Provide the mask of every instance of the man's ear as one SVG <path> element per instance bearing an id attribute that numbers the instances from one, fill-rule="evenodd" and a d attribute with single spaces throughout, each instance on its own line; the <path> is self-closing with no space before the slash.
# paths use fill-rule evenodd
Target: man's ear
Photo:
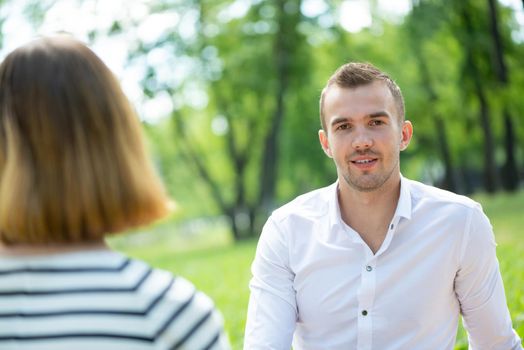
<path id="1" fill-rule="evenodd" d="M 327 156 L 331 158 L 333 157 L 332 154 L 329 144 L 328 137 L 327 133 L 322 129 L 321 128 L 318 132 L 319 138 L 320 143 L 323 150 Z"/>
<path id="2" fill-rule="evenodd" d="M 402 126 L 401 135 L 400 146 L 400 150 L 403 151 L 407 148 L 412 138 L 413 132 L 413 127 L 411 122 L 407 120 L 403 122 Z"/>

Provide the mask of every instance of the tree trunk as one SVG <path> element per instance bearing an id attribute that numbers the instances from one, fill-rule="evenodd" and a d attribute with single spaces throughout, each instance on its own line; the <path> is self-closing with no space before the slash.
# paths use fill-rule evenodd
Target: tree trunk
<path id="1" fill-rule="evenodd" d="M 495 143 L 490 118 L 490 108 L 484 90 L 484 86 L 480 76 L 480 71 L 475 62 L 475 53 L 472 46 L 473 40 L 475 33 L 467 8 L 467 4 L 464 0 L 461 5 L 461 15 L 468 38 L 463 44 L 465 51 L 466 63 L 465 68 L 473 83 L 475 94 L 479 103 L 480 108 L 479 113 L 480 122 L 484 139 L 484 161 L 483 168 L 484 186 L 487 192 L 493 193 L 497 190 L 498 184 L 497 169 L 495 159 Z"/>
<path id="2" fill-rule="evenodd" d="M 224 115 L 228 123 L 229 131 L 225 136 L 226 146 L 226 154 L 232 166 L 233 180 L 233 188 L 234 194 L 233 199 L 229 200 L 229 196 L 225 196 L 218 183 L 204 167 L 201 161 L 197 155 L 193 155 L 193 163 L 197 166 L 198 172 L 203 181 L 207 184 L 211 191 L 212 196 L 218 205 L 220 210 L 228 219 L 230 230 L 235 241 L 240 240 L 254 236 L 255 232 L 252 225 L 252 219 L 251 210 L 246 197 L 245 179 L 247 160 L 251 151 L 251 147 L 241 147 L 236 137 L 237 133 L 230 111 L 227 107 L 228 103 L 218 89 L 215 95 L 218 110 Z M 199 2 L 199 9 L 200 13 L 199 22 L 200 33 L 202 33 L 202 29 L 206 20 L 206 9 L 203 3 Z M 203 35 L 200 39 L 200 51 L 208 45 L 207 38 Z M 186 142 L 190 143 L 186 138 Z"/>
<path id="3" fill-rule="evenodd" d="M 432 115 L 435 125 L 437 133 L 437 141 L 439 145 L 440 156 L 445 168 L 445 179 L 443 187 L 451 191 L 456 191 L 457 189 L 456 183 L 453 174 L 453 168 L 451 155 L 444 121 L 443 121 L 441 116 L 436 113 L 432 113 Z M 426 63 L 422 56 L 422 51 L 419 51 L 416 55 L 418 58 L 423 84 L 429 97 L 430 104 L 436 103 L 438 100 L 438 96 L 433 88 Z"/>
<path id="4" fill-rule="evenodd" d="M 245 240 L 254 236 L 251 223 L 251 219 L 249 215 L 248 208 L 242 207 L 231 208 L 227 213 L 227 216 L 232 233 L 235 241 Z"/>
<path id="5" fill-rule="evenodd" d="M 498 19 L 497 6 L 495 0 L 487 0 L 488 2 L 491 37 L 493 41 L 493 60 L 492 60 L 498 80 L 504 85 L 506 85 L 508 81 L 507 75 L 507 70 L 503 54 L 504 51 L 498 23 Z"/>
<path id="6" fill-rule="evenodd" d="M 179 140 L 179 147 L 181 155 L 185 158 L 187 163 L 193 165 L 198 175 L 209 189 L 213 199 L 223 213 L 227 213 L 229 207 L 217 183 L 213 178 L 204 163 L 199 153 L 188 139 L 185 129 L 185 125 L 183 121 L 182 116 L 176 113 L 173 113 L 171 121 L 172 120 L 176 137 L 176 140 Z"/>
<path id="7" fill-rule="evenodd" d="M 494 193 L 497 189 L 497 169 L 495 159 L 495 144 L 490 118 L 490 111 L 488 103 L 478 75 L 475 78 L 475 90 L 480 106 L 479 116 L 484 137 L 484 185 L 487 192 Z"/>
<path id="8" fill-rule="evenodd" d="M 432 113 L 432 117 L 437 133 L 437 142 L 439 145 L 440 156 L 445 168 L 444 182 L 442 187 L 451 191 L 457 191 L 457 185 L 453 173 L 453 166 L 445 124 L 441 116 L 436 113 Z M 424 55 L 423 49 L 420 41 L 423 40 L 417 32 L 416 27 L 410 27 L 408 34 L 412 44 L 411 46 L 419 67 L 422 85 L 426 92 L 430 104 L 438 103 L 438 96 L 434 89 L 428 67 Z M 413 9 L 421 5 L 417 2 L 412 0 L 412 5 Z"/>
<path id="9" fill-rule="evenodd" d="M 435 125 L 437 132 L 440 152 L 442 160 L 444 164 L 445 169 L 443 188 L 457 193 L 457 185 L 453 173 L 453 169 L 451 156 L 449 148 L 447 135 L 444 121 L 439 115 L 435 115 L 433 119 L 434 119 Z"/>
<path id="10" fill-rule="evenodd" d="M 506 107 L 504 110 L 505 140 L 505 150 L 506 156 L 505 163 L 502 169 L 502 173 L 503 185 L 506 190 L 511 191 L 517 191 L 519 184 L 519 179 L 518 170 L 516 164 L 515 150 L 516 146 L 515 134 L 513 128 L 513 124 L 511 116 Z"/>
<path id="11" fill-rule="evenodd" d="M 515 191 L 518 187 L 519 180 L 518 169 L 516 162 L 515 152 L 516 144 L 511 115 L 507 106 L 503 101 L 505 106 L 503 111 L 505 132 L 505 143 L 504 147 L 506 156 L 505 163 L 502 169 L 502 183 L 504 188 L 509 191 Z M 497 7 L 495 0 L 488 0 L 490 22 L 491 36 L 493 43 L 493 61 L 494 68 L 498 80 L 505 90 L 508 84 L 508 72 L 504 57 L 504 51 L 499 26 Z"/>
<path id="12" fill-rule="evenodd" d="M 291 57 L 289 45 L 292 40 L 291 35 L 295 30 L 293 21 L 290 22 L 290 15 L 285 13 L 286 0 L 276 0 L 278 28 L 275 39 L 274 54 L 277 77 L 277 82 L 275 98 L 276 104 L 275 109 L 264 144 L 264 150 L 261 168 L 260 179 L 260 186 L 259 199 L 261 215 L 266 215 L 273 208 L 276 188 L 278 168 L 279 142 L 279 135 L 284 115 L 285 104 L 284 103 L 284 98 L 287 91 L 291 65 Z"/>

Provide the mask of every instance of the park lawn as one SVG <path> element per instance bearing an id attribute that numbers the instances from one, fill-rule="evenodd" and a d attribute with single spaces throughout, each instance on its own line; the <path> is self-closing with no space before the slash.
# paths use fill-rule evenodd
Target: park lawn
<path id="1" fill-rule="evenodd" d="M 187 235 L 166 222 L 152 228 L 150 233 L 135 233 L 122 237 L 111 238 L 109 242 L 112 247 L 128 255 L 145 260 L 155 267 L 165 269 L 189 279 L 201 290 L 213 298 L 224 316 L 226 328 L 229 334 L 233 349 L 241 349 L 249 294 L 248 285 L 250 277 L 250 265 L 256 249 L 256 239 L 235 244 L 232 243 L 223 224 L 208 225 L 198 233 Z M 497 249 L 501 270 L 505 285 L 507 299 L 515 328 L 520 335 L 524 337 L 524 241 L 524 190 L 516 194 L 499 194 L 493 197 L 483 194 L 473 197 L 482 204 L 493 225 L 498 245 Z M 456 350 L 467 349 L 467 341 L 464 332 L 461 328 L 458 334 Z"/>

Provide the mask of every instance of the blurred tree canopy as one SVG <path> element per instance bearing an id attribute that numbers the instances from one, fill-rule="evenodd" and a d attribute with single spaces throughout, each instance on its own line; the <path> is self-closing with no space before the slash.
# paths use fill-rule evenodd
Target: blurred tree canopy
<path id="1" fill-rule="evenodd" d="M 317 132 L 319 128 L 318 103 L 320 92 L 328 78 L 338 66 L 349 61 L 369 61 L 389 73 L 403 89 L 408 117 L 415 125 L 414 141 L 403 157 L 402 166 L 404 175 L 461 193 L 477 191 L 518 190 L 524 176 L 524 33 L 516 18 L 516 11 L 494 0 L 411 0 L 409 12 L 402 16 L 388 16 L 378 0 L 370 0 L 371 24 L 356 33 L 346 31 L 341 23 L 354 20 L 341 9 L 349 0 L 153 0 L 141 2 L 142 20 L 174 19 L 153 38 L 124 35 L 137 30 L 141 21 L 119 15 L 109 28 L 90 28 L 89 39 L 93 42 L 105 37 L 127 39 L 128 67 L 139 67 L 142 91 L 149 100 L 161 98 L 170 100 L 170 112 L 158 122 L 143 121 L 157 165 L 172 195 L 179 203 L 183 217 L 222 215 L 227 217 L 235 241 L 256 236 L 271 210 L 296 195 L 333 182 L 336 177 L 335 168 L 319 147 Z M 61 0 L 28 4 L 28 18 L 37 28 L 45 17 L 45 11 Z M 0 19 L 0 26 L 5 19 L 5 12 Z M 314 11 L 305 11 L 314 4 Z"/>

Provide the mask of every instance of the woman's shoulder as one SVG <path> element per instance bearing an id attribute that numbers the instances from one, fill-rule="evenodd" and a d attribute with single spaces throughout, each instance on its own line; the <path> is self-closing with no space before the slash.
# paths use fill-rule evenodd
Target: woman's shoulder
<path id="1" fill-rule="evenodd" d="M 224 331 L 223 318 L 210 297 L 202 291 L 198 290 L 192 282 L 183 277 L 162 269 L 154 268 L 139 260 L 131 259 L 132 264 L 144 264 L 149 272 L 147 279 L 143 281 L 143 286 L 137 291 L 140 297 L 144 297 L 151 300 L 150 310 L 151 318 L 161 320 L 155 333 L 156 341 L 162 348 L 199 349 L 229 349 L 229 343 Z"/>

